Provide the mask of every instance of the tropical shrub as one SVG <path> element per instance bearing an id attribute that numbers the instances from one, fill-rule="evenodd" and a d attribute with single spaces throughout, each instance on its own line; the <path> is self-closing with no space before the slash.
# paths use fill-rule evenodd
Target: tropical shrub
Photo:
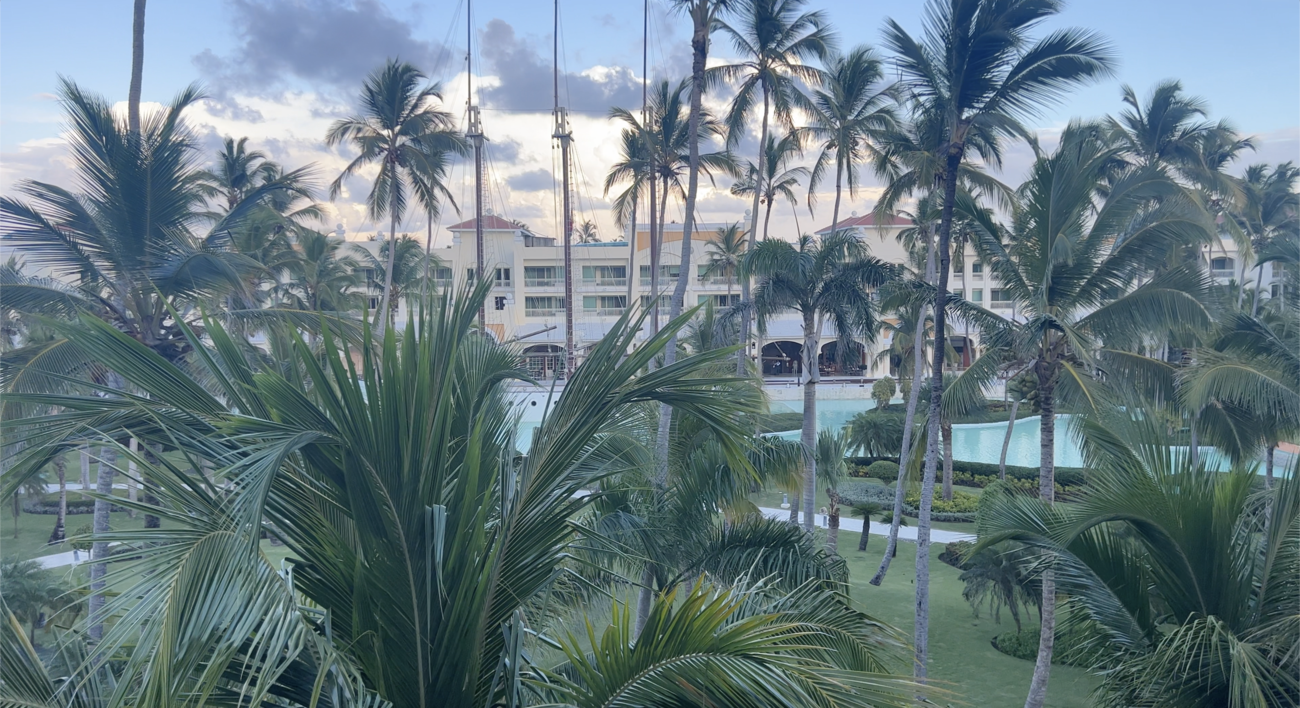
<path id="1" fill-rule="evenodd" d="M 865 503 L 878 503 L 889 509 L 893 509 L 894 491 L 889 487 L 859 478 L 845 480 L 841 486 L 840 498 L 843 504 L 850 506 Z M 931 517 L 937 521 L 963 523 L 974 522 L 977 516 L 978 498 L 966 492 L 955 492 L 953 502 L 944 502 L 952 507 L 944 509 L 940 507 L 941 498 L 936 498 Z M 906 496 L 903 506 L 903 515 L 917 519 L 919 512 L 917 505 L 919 494 L 912 493 Z M 967 510 L 952 510 L 959 506 Z"/>
<path id="2" fill-rule="evenodd" d="M 899 469 L 899 465 L 895 462 L 888 460 L 879 460 L 867 466 L 863 471 L 863 476 L 878 479 L 889 481 L 896 481 Z"/>
<path id="3" fill-rule="evenodd" d="M 902 442 L 905 413 L 895 411 L 875 409 L 856 414 L 850 421 L 848 425 L 852 449 L 859 450 L 866 455 L 876 457 L 890 456 L 897 457 L 900 453 Z"/>
<path id="4" fill-rule="evenodd" d="M 897 390 L 896 382 L 890 376 L 886 376 L 873 383 L 871 391 L 871 396 L 875 401 L 878 409 L 884 409 L 893 397 Z"/>
<path id="5" fill-rule="evenodd" d="M 936 496 L 933 501 L 933 510 L 938 513 L 953 514 L 969 514 L 973 516 L 979 510 L 979 496 L 955 489 L 952 500 L 945 500 L 940 496 Z M 920 500 L 920 491 L 909 491 L 904 498 L 905 505 L 919 506 Z"/>
<path id="6" fill-rule="evenodd" d="M 1100 635 L 1100 627 L 1081 623 L 1061 624 L 1055 633 L 1052 664 L 1091 668 L 1096 667 L 1100 661 L 1105 662 L 1105 652 L 1099 651 L 1097 641 Z M 1039 628 L 1035 626 L 999 634 L 991 640 L 992 646 L 1003 654 L 1027 661 L 1036 661 L 1039 640 Z"/>

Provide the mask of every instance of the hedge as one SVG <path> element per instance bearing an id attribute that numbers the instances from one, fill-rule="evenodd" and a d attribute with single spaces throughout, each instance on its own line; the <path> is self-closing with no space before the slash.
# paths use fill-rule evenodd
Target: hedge
<path id="1" fill-rule="evenodd" d="M 883 485 L 874 484 L 858 479 L 848 479 L 840 484 L 840 497 L 843 505 L 848 506 L 866 502 L 876 502 L 886 509 L 892 508 L 894 501 L 894 491 Z M 975 495 L 955 490 L 953 503 L 945 502 L 941 499 L 935 499 L 931 517 L 933 521 L 970 523 L 975 521 L 978 499 Z M 903 511 L 904 515 L 916 519 L 920 513 L 915 503 L 919 500 L 919 494 L 910 494 L 905 496 Z M 969 505 L 970 511 L 955 511 L 944 507 L 950 504 L 964 507 Z M 959 502 L 959 494 L 963 497 L 968 497 L 973 501 L 973 505 L 963 499 Z"/>
<path id="2" fill-rule="evenodd" d="M 25 513 L 44 515 L 58 515 L 59 505 L 57 501 L 40 500 L 42 501 L 28 501 L 23 503 L 22 508 Z M 94 512 L 95 500 L 81 499 L 74 500 L 70 499 L 67 502 L 67 515 L 91 514 Z M 128 510 L 124 507 L 115 504 L 110 506 L 110 511 L 115 513 Z"/>
<path id="3" fill-rule="evenodd" d="M 998 466 L 994 464 L 954 460 L 953 465 L 954 483 L 981 488 L 998 479 Z M 897 468 L 893 467 L 893 473 L 887 477 L 879 476 L 870 472 L 873 463 L 886 459 L 897 464 L 897 458 L 869 457 L 848 457 L 850 477 L 872 477 L 893 482 L 897 477 Z M 1068 493 L 1074 488 L 1083 486 L 1087 483 L 1084 468 L 1063 467 L 1057 466 L 1055 470 L 1056 491 Z M 1008 480 L 1016 487 L 1036 492 L 1038 488 L 1039 471 L 1037 467 L 1010 466 L 1006 467 Z M 882 466 L 879 470 L 884 473 Z"/>
<path id="4" fill-rule="evenodd" d="M 1065 630 L 1059 624 L 1056 631 L 1052 663 L 1091 669 L 1105 663 L 1105 645 L 1096 641 L 1097 635 L 1101 630 L 1090 622 L 1070 623 Z M 1036 661 L 1040 635 L 1039 627 L 1024 628 L 1019 632 L 1011 631 L 995 636 L 991 641 L 992 646 L 1000 652 L 1016 658 L 1031 661 Z"/>

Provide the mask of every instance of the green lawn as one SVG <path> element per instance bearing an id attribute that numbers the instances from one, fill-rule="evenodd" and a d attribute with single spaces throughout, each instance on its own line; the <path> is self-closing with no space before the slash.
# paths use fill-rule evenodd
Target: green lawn
<path id="1" fill-rule="evenodd" d="M 931 565 L 930 676 L 956 695 L 939 703 L 997 708 L 1023 705 L 1033 671 L 1033 662 L 1016 659 L 998 652 L 990 643 L 994 636 L 1015 629 L 1008 617 L 999 625 L 986 615 L 976 618 L 962 596 L 958 570 L 936 559 L 943 546 L 932 546 Z M 910 639 L 913 629 L 915 589 L 915 543 L 902 542 L 882 587 L 873 587 L 867 582 L 875 573 L 885 546 L 883 537 L 872 536 L 867 553 L 856 551 L 857 534 L 849 534 L 849 538 L 841 538 L 840 547 L 850 570 L 850 595 L 861 609 L 905 632 Z M 1088 698 L 1097 681 L 1083 670 L 1073 667 L 1053 666 L 1047 705 L 1056 708 L 1082 708 L 1090 704 Z"/>

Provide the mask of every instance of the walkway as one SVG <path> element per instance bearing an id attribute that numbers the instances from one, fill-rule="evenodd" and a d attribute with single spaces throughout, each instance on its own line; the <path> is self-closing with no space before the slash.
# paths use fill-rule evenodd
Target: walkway
<path id="1" fill-rule="evenodd" d="M 972 534 L 936 529 L 931 529 L 931 542 L 935 544 L 943 544 L 959 541 L 973 541 L 977 538 Z M 854 518 L 849 518 L 842 516 L 840 520 L 840 532 L 862 533 L 862 520 Z M 759 511 L 766 517 L 776 519 L 785 520 L 789 518 L 789 510 L 759 507 Z M 899 539 L 912 542 L 916 542 L 917 530 L 915 526 L 907 526 L 899 528 Z M 888 536 L 890 528 L 889 524 L 872 521 L 870 531 L 872 535 Z M 815 514 L 814 518 L 815 524 L 820 528 L 827 528 L 826 514 Z"/>

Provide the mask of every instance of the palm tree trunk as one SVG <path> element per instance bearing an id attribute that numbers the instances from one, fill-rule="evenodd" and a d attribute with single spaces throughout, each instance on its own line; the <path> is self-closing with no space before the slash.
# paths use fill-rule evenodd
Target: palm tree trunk
<path id="1" fill-rule="evenodd" d="M 88 448 L 83 446 L 79 450 L 81 477 L 81 486 L 82 492 L 81 499 L 85 498 L 84 492 L 90 488 L 90 456 Z"/>
<path id="2" fill-rule="evenodd" d="M 159 463 L 160 445 L 148 445 L 144 451 L 144 457 L 147 463 L 151 466 L 155 466 Z M 146 512 L 144 516 L 144 528 L 155 529 L 160 528 L 160 517 Z M 145 504 L 157 506 L 160 501 L 151 493 L 151 489 L 147 484 L 145 487 L 143 500 Z"/>
<path id="3" fill-rule="evenodd" d="M 390 227 L 390 235 L 386 269 L 381 304 L 372 326 L 378 329 L 380 322 L 388 323 L 388 310 L 390 306 L 390 292 L 392 285 L 392 277 L 395 264 L 396 244 L 396 230 L 397 216 L 396 209 L 390 207 L 391 214 Z M 485 270 L 484 278 L 488 277 Z"/>
<path id="4" fill-rule="evenodd" d="M 1258 308 L 1260 300 L 1260 292 L 1262 289 L 1262 278 L 1263 264 L 1258 264 L 1257 269 L 1256 287 L 1253 294 L 1251 312 L 1251 317 L 1256 317 L 1258 312 Z"/>
<path id="5" fill-rule="evenodd" d="M 948 280 L 951 258 L 951 230 L 961 153 L 960 145 L 954 145 L 949 148 L 944 176 L 944 198 L 937 245 L 937 286 L 934 303 L 934 339 L 932 359 L 931 388 L 928 416 L 928 435 L 917 528 L 917 539 L 914 644 L 915 650 L 914 677 L 924 679 L 928 672 L 929 569 L 930 531 L 934 484 L 939 448 L 943 364 L 945 349 L 946 310 L 948 295 Z"/>
<path id="6" fill-rule="evenodd" d="M 863 516 L 863 526 L 858 549 L 859 552 L 864 552 L 867 550 L 868 544 L 870 525 L 870 514 Z"/>
<path id="7" fill-rule="evenodd" d="M 1018 410 L 1019 399 L 1012 402 L 1008 424 L 1001 451 L 999 466 L 999 480 L 1005 481 L 1006 477 L 1006 460 Z"/>
<path id="8" fill-rule="evenodd" d="M 842 181 L 843 169 L 839 159 L 837 159 L 836 192 L 833 208 L 833 216 L 829 234 L 833 234 L 837 231 L 838 225 L 838 217 L 840 210 L 842 191 Z"/>
<path id="9" fill-rule="evenodd" d="M 137 466 L 133 458 L 128 461 L 127 481 L 128 499 L 133 502 L 137 501 L 138 497 L 138 486 L 136 480 L 137 470 Z M 129 443 L 129 448 L 132 453 L 138 452 L 138 439 L 132 438 Z M 128 518 L 135 518 L 135 509 L 128 509 Z"/>
<path id="10" fill-rule="evenodd" d="M 431 277 L 431 263 L 432 225 L 433 215 L 430 211 L 427 215 L 427 223 L 426 246 L 424 261 L 424 278 L 421 284 L 421 299 L 423 303 L 427 298 L 427 289 L 429 281 Z"/>
<path id="11" fill-rule="evenodd" d="M 946 420 L 941 420 L 941 431 L 943 450 L 943 471 L 942 496 L 945 501 L 951 501 L 953 496 L 952 437 L 952 423 Z"/>
<path id="12" fill-rule="evenodd" d="M 1199 467 L 1199 444 L 1197 426 L 1198 416 L 1199 412 L 1194 412 L 1191 417 L 1189 425 L 1189 461 L 1192 468 Z"/>
<path id="13" fill-rule="evenodd" d="M 765 241 L 768 237 L 770 219 L 775 195 L 768 195 L 767 201 L 765 207 L 765 214 L 763 228 L 763 238 Z"/>
<path id="14" fill-rule="evenodd" d="M 769 127 L 770 96 L 765 84 L 763 88 L 764 104 L 760 133 L 760 141 L 758 150 L 757 171 L 755 177 L 754 192 L 747 252 L 753 250 L 757 242 L 759 205 L 762 188 L 766 154 L 765 150 Z M 736 376 L 743 376 L 747 373 L 745 363 L 751 328 L 751 315 L 749 306 L 751 299 L 751 286 L 747 277 L 742 283 L 742 302 L 745 306 L 741 311 L 740 348 L 737 353 Z M 764 238 L 766 238 L 767 224 L 765 219 L 764 226 Z M 769 219 L 771 206 L 769 199 L 768 212 Z"/>
<path id="15" fill-rule="evenodd" d="M 828 522 L 827 550 L 832 554 L 838 554 L 838 537 L 840 525 L 840 512 L 838 502 L 838 495 L 835 490 L 831 489 L 827 491 L 829 499 L 827 524 Z"/>
<path id="16" fill-rule="evenodd" d="M 635 636 L 639 636 L 647 620 L 653 605 L 654 595 L 653 585 L 654 581 L 653 569 L 648 563 L 641 573 L 641 586 L 638 593 L 638 599 L 635 632 Z"/>
<path id="17" fill-rule="evenodd" d="M 1274 467 L 1276 444 L 1270 443 L 1266 451 L 1265 480 L 1266 488 L 1271 489 L 1274 485 Z"/>
<path id="18" fill-rule="evenodd" d="M 1050 675 L 1054 643 L 1056 597 L 1053 571 L 1049 567 L 1041 576 L 1042 594 L 1040 604 L 1040 636 L 1035 668 L 1025 708 L 1042 708 L 1045 702 Z M 1051 504 L 1054 499 L 1054 376 L 1046 367 L 1045 363 L 1040 362 L 1038 393 L 1041 411 L 1040 422 L 1040 498 Z"/>
<path id="19" fill-rule="evenodd" d="M 628 240 L 629 246 L 629 251 L 627 271 L 627 286 L 626 303 L 629 308 L 633 306 L 634 284 L 634 278 L 638 277 L 636 270 L 636 255 L 637 217 L 638 195 L 639 191 L 634 183 L 633 188 L 630 229 L 631 233 Z"/>
<path id="20" fill-rule="evenodd" d="M 924 349 L 925 307 L 921 306 L 918 311 L 913 340 L 912 384 L 909 388 L 899 462 L 899 468 L 886 551 L 876 574 L 870 581 L 871 585 L 880 586 L 891 564 L 892 558 L 896 556 L 898 535 L 902 520 L 902 508 L 905 492 L 906 471 L 911 455 L 912 439 L 924 365 Z M 927 240 L 926 279 L 933 280 L 935 268 L 935 244 L 928 227 L 925 232 Z"/>
<path id="21" fill-rule="evenodd" d="M 57 477 L 59 488 L 59 505 L 55 526 L 49 539 L 50 544 L 62 543 L 66 537 L 67 490 L 66 483 L 66 461 L 63 454 L 58 454 L 53 461 L 53 466 Z"/>
<path id="22" fill-rule="evenodd" d="M 808 533 L 813 533 L 814 523 L 816 482 L 816 461 L 815 456 L 817 433 L 816 414 L 817 406 L 816 395 L 819 376 L 817 357 L 820 332 L 817 328 L 813 311 L 807 311 L 803 316 L 804 339 L 803 348 L 803 366 L 806 379 L 803 392 L 803 414 L 801 438 L 804 466 L 803 515 L 803 528 Z"/>
<path id="23" fill-rule="evenodd" d="M 674 319 L 681 314 L 689 278 L 695 210 L 698 192 L 699 174 L 699 132 L 702 115 L 702 96 L 711 17 L 695 12 L 693 16 L 691 99 L 688 126 L 688 183 L 682 231 L 680 269 L 670 304 L 669 319 Z M 661 491 L 666 488 L 668 466 L 669 438 L 673 410 L 671 406 L 664 404 L 661 409 L 655 459 L 655 481 Z M 673 333 L 664 351 L 664 366 L 668 367 L 675 363 L 677 351 L 677 336 Z M 667 186 L 665 182 L 664 205 L 666 209 Z"/>
<path id="24" fill-rule="evenodd" d="M 89 600 L 88 613 L 91 623 L 88 633 L 91 640 L 96 643 L 102 638 L 103 628 L 103 618 L 101 614 L 105 601 L 104 590 L 105 586 L 106 562 L 109 550 L 107 541 L 100 540 L 101 535 L 109 531 L 114 472 L 117 456 L 116 448 L 111 445 L 106 445 L 101 448 L 97 477 L 96 492 L 98 496 L 94 504 L 93 531 L 96 537 L 92 545 L 91 555 L 92 563 L 90 570 L 91 594 Z"/>
<path id="25" fill-rule="evenodd" d="M 133 18 L 132 59 L 131 75 L 128 99 L 128 124 L 130 133 L 138 135 L 140 131 L 140 105 L 142 89 L 142 75 L 144 52 L 144 37 L 146 0 L 135 0 Z"/>

